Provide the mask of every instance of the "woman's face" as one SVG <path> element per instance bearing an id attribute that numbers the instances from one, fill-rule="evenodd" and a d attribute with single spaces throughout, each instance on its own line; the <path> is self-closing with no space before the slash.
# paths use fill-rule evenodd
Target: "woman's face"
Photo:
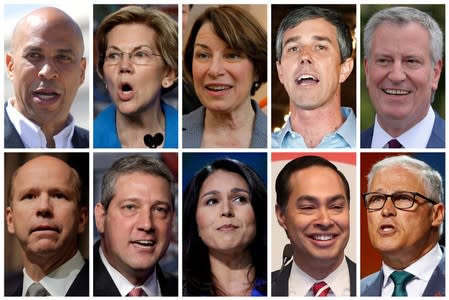
<path id="1" fill-rule="evenodd" d="M 121 24 L 114 27 L 107 35 L 107 47 L 105 55 L 105 62 L 103 68 L 105 82 L 110 95 L 119 112 L 126 115 L 133 115 L 138 114 L 148 109 L 155 101 L 159 101 L 161 87 L 168 87 L 172 85 L 175 79 L 175 72 L 166 66 L 156 46 L 156 42 L 158 37 L 155 31 L 151 28 L 144 24 L 138 24 Z"/>
<path id="2" fill-rule="evenodd" d="M 206 179 L 201 187 L 196 214 L 199 235 L 202 240 L 209 249 L 209 251 L 234 253 L 244 251 L 254 239 L 256 234 L 256 222 L 253 208 L 252 208 L 249 188 L 245 180 L 238 174 L 222 170 L 217 170 Z"/>
<path id="3" fill-rule="evenodd" d="M 196 37 L 194 47 L 192 65 L 192 71 L 194 86 L 196 92 L 203 105 L 209 110 L 217 112 L 229 113 L 237 110 L 242 104 L 250 101 L 250 93 L 252 85 L 257 79 L 253 64 L 244 52 L 230 48 L 226 43 L 217 36 L 210 22 L 206 22 L 201 27 Z"/>

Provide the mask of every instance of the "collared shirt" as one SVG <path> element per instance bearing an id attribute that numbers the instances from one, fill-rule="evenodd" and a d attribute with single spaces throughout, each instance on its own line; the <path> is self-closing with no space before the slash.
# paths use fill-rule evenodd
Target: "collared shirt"
<path id="1" fill-rule="evenodd" d="M 426 148 L 428 142 L 430 138 L 435 120 L 435 113 L 432 108 L 429 107 L 429 109 L 425 117 L 419 122 L 411 128 L 397 137 L 393 137 L 389 134 L 382 128 L 378 122 L 377 115 L 376 115 L 374 124 L 373 133 L 373 137 L 371 147 L 374 148 L 388 148 L 388 142 L 394 138 L 402 144 L 404 148 Z"/>
<path id="2" fill-rule="evenodd" d="M 8 100 L 6 111 L 13 125 L 17 131 L 26 148 L 47 148 L 47 143 L 45 135 L 39 126 L 28 119 L 15 108 L 12 104 L 13 98 Z M 72 142 L 75 126 L 74 118 L 69 114 L 66 127 L 64 128 L 53 137 L 55 144 L 55 148 L 73 148 Z"/>
<path id="3" fill-rule="evenodd" d="M 110 265 L 103 252 L 101 247 L 99 247 L 99 251 L 100 257 L 103 263 L 111 277 L 114 283 L 122 296 L 126 296 L 133 288 L 141 287 L 145 292 L 149 296 L 161 296 L 160 286 L 157 280 L 156 269 L 155 267 L 153 272 L 141 286 L 135 286 L 128 281 L 117 269 Z"/>
<path id="4" fill-rule="evenodd" d="M 427 285 L 435 269 L 440 262 L 443 256 L 442 250 L 437 243 L 428 253 L 406 268 L 404 270 L 414 275 L 415 276 L 406 286 L 408 296 L 417 297 L 422 296 Z M 393 292 L 394 288 L 394 284 L 390 276 L 396 270 L 390 267 L 383 262 L 382 269 L 384 276 L 384 280 L 382 288 L 382 296 L 387 297 L 391 296 Z"/>
<path id="5" fill-rule="evenodd" d="M 51 296 L 65 296 L 79 273 L 83 267 L 85 263 L 84 259 L 78 250 L 75 255 L 70 259 L 58 268 L 50 273 L 38 282 L 49 292 Z M 26 292 L 30 286 L 34 282 L 28 275 L 25 269 L 23 269 L 23 283 L 22 296 L 25 296 Z"/>
<path id="6" fill-rule="evenodd" d="M 341 112 L 346 121 L 334 132 L 332 132 L 324 136 L 320 143 L 315 148 L 356 148 L 356 119 L 351 107 L 341 107 Z M 290 116 L 287 121 L 283 126 L 281 130 L 272 133 L 272 148 L 308 148 L 303 137 L 292 129 Z"/>
<path id="7" fill-rule="evenodd" d="M 288 295 L 291 296 L 296 296 L 300 297 L 305 296 L 313 296 L 311 289 L 314 283 L 321 281 L 325 281 L 329 285 L 330 289 L 328 296 L 350 296 L 350 279 L 349 270 L 346 259 L 344 258 L 341 263 L 336 270 L 323 279 L 315 279 L 310 276 L 299 268 L 293 260 L 293 262 L 288 284 L 289 288 Z"/>

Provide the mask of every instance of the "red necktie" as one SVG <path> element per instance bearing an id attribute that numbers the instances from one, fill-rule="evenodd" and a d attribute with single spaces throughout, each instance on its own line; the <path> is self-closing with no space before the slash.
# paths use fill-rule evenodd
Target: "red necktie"
<path id="1" fill-rule="evenodd" d="M 330 287 L 323 281 L 322 281 L 315 283 L 312 287 L 312 291 L 315 297 L 326 297 L 328 294 L 330 290 Z"/>
<path id="2" fill-rule="evenodd" d="M 146 296 L 146 294 L 142 288 L 138 287 L 136 288 L 134 288 L 126 295 L 129 296 L 137 297 L 142 296 Z"/>

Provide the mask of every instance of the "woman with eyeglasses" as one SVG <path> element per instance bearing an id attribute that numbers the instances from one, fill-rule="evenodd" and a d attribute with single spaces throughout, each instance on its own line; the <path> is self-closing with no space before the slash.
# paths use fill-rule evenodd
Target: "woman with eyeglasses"
<path id="1" fill-rule="evenodd" d="M 177 148 L 178 134 L 177 136 L 178 120 L 177 110 L 162 100 L 161 95 L 172 87 L 177 79 L 178 35 L 176 21 L 165 13 L 156 9 L 133 6 L 126 6 L 105 17 L 97 29 L 95 38 L 98 53 L 97 66 L 97 72 L 104 82 L 113 103 L 101 112 L 94 121 L 94 147 L 103 148 L 118 148 L 122 147 L 141 148 Z"/>

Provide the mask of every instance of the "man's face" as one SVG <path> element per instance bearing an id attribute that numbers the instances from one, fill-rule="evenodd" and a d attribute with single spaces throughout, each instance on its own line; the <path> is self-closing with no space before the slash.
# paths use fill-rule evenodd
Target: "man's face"
<path id="1" fill-rule="evenodd" d="M 340 84 L 344 82 L 351 72 L 353 67 L 353 62 L 352 58 L 348 58 L 345 62 L 341 63 L 340 52 L 337 37 L 336 27 L 321 17 L 304 21 L 292 28 L 286 31 L 282 42 L 283 47 L 281 61 L 276 62 L 279 79 L 288 93 L 291 104 L 302 110 L 311 110 L 331 104 L 340 106 Z"/>
<path id="2" fill-rule="evenodd" d="M 83 53 L 83 42 L 78 32 L 73 28 L 73 24 L 65 18 L 52 10 L 46 13 L 37 13 L 29 17 L 17 26 L 13 39 L 13 47 L 12 52 L 6 55 L 6 61 L 8 76 L 13 82 L 15 95 L 14 107 L 26 117 L 41 126 L 52 124 L 65 124 L 73 101 L 79 87 L 84 80 L 86 63 Z"/>
<path id="3" fill-rule="evenodd" d="M 408 129 L 424 118 L 428 111 L 431 101 L 431 94 L 437 89 L 443 63 L 439 60 L 434 66 L 431 61 L 430 44 L 430 36 L 426 29 L 417 23 L 411 23 L 399 26 L 391 23 L 382 23 L 375 31 L 372 38 L 370 56 L 364 60 L 366 79 L 366 83 L 371 101 L 376 109 L 378 120 L 384 128 L 389 128 L 389 123 L 400 121 L 403 128 Z"/>
<path id="4" fill-rule="evenodd" d="M 69 166 L 60 160 L 49 156 L 41 156 L 30 161 L 20 168 L 16 176 L 13 180 L 12 201 L 6 212 L 8 232 L 15 235 L 19 241 L 28 259 L 49 259 L 53 262 L 62 262 L 74 255 L 77 248 L 78 234 L 83 232 L 87 223 L 87 208 L 80 208 L 74 187 L 74 175 Z"/>
<path id="5" fill-rule="evenodd" d="M 168 181 L 161 177 L 139 172 L 120 175 L 115 184 L 115 194 L 106 212 L 101 204 L 97 204 L 95 209 L 96 225 L 102 237 L 101 245 L 108 262 L 123 275 L 132 282 L 147 278 L 157 263 L 165 253 L 170 243 L 171 227 L 174 211 L 171 200 L 170 187 Z"/>
<path id="6" fill-rule="evenodd" d="M 442 223 L 444 218 L 444 208 L 442 203 L 433 205 L 428 201 L 417 196 L 415 203 L 410 209 L 402 210 L 395 208 L 390 198 L 386 202 L 383 208 L 379 210 L 367 212 L 368 229 L 369 237 L 374 248 L 379 251 L 385 261 L 390 265 L 394 266 L 394 263 L 401 263 L 403 268 L 408 266 L 429 251 L 435 244 L 435 236 L 438 236 L 439 227 Z M 395 166 L 393 167 L 386 167 L 378 171 L 372 180 L 369 192 L 379 192 L 387 194 L 391 194 L 400 191 L 417 192 L 427 197 L 431 196 L 426 191 L 422 181 L 418 175 L 402 167 Z"/>
<path id="7" fill-rule="evenodd" d="M 290 176 L 289 184 L 291 191 L 285 211 L 276 206 L 276 212 L 279 223 L 286 231 L 294 249 L 295 262 L 304 269 L 313 268 L 322 264 L 335 266 L 341 262 L 344 256 L 344 250 L 349 239 L 349 204 L 345 194 L 343 182 L 336 172 L 329 168 L 320 166 L 313 166 L 295 172 Z"/>

